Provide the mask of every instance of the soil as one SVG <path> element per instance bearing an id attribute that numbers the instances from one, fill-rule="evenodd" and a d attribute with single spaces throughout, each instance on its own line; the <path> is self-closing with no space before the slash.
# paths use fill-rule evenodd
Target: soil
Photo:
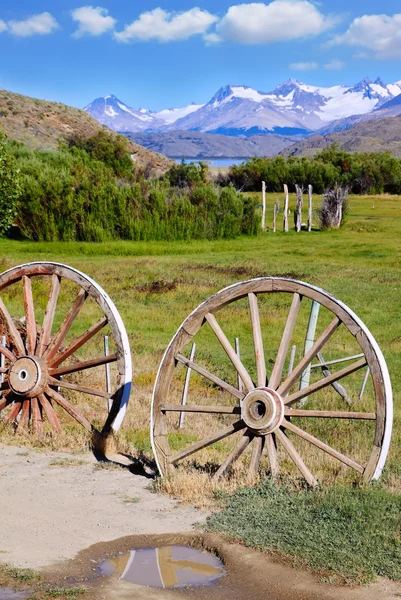
<path id="1" fill-rule="evenodd" d="M 0 447 L 0 510 L 3 515 L 0 534 L 0 561 L 15 566 L 42 569 L 42 586 L 85 587 L 89 590 L 82 598 L 86 600 L 229 600 L 375 600 L 395 600 L 401 598 L 401 584 L 382 579 L 369 587 L 349 588 L 322 583 L 317 575 L 308 571 L 295 569 L 277 557 L 233 543 L 221 536 L 191 531 L 194 523 L 202 521 L 207 514 L 190 507 L 179 505 L 173 500 L 147 490 L 151 480 L 146 470 L 141 473 L 126 457 L 116 456 L 114 463 L 126 465 L 119 468 L 111 462 L 108 468 L 97 468 L 95 459 L 91 454 L 42 453 L 14 447 Z M 96 566 L 105 559 L 135 548 L 158 547 L 171 545 L 191 546 L 217 554 L 224 564 L 228 574 L 212 586 L 204 588 L 152 589 L 131 584 L 114 576 L 100 578 Z"/>
<path id="2" fill-rule="evenodd" d="M 42 568 L 58 561 L 72 558 L 80 551 L 95 543 L 109 541 L 130 534 L 176 533 L 191 530 L 195 522 L 204 520 L 207 513 L 179 504 L 169 497 L 153 493 L 148 489 L 152 481 L 152 475 L 144 470 L 134 474 L 137 465 L 126 456 L 117 455 L 111 463 L 98 463 L 92 453 L 78 454 L 47 452 L 37 452 L 26 448 L 0 447 L 0 511 L 1 517 L 0 538 L 0 562 L 23 568 Z"/>

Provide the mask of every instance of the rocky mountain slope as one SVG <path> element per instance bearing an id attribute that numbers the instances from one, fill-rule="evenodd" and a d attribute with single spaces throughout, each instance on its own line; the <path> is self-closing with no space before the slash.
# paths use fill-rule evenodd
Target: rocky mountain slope
<path id="1" fill-rule="evenodd" d="M 283 151 L 283 154 L 291 156 L 312 156 L 320 150 L 330 147 L 334 143 L 339 144 L 341 148 L 349 152 L 378 152 L 389 151 L 395 156 L 401 158 L 401 116 L 372 119 L 355 125 L 346 130 L 325 134 L 327 135 L 315 135 L 306 140 L 298 142 Z"/>
<path id="2" fill-rule="evenodd" d="M 223 135 L 195 132 L 173 131 L 164 133 L 126 133 L 127 137 L 141 145 L 170 157 L 179 159 L 184 157 L 188 159 L 233 158 L 249 158 L 253 156 L 273 156 L 293 144 L 295 138 L 271 134 L 253 136 L 245 139 Z"/>
<path id="3" fill-rule="evenodd" d="M 0 128 L 9 138 L 22 142 L 32 148 L 51 149 L 57 149 L 60 140 L 67 139 L 72 136 L 89 137 L 103 129 L 102 125 L 85 111 L 70 107 L 60 103 L 52 102 L 32 98 L 0 89 Z M 160 173 L 165 171 L 174 163 L 169 159 L 131 142 L 132 159 L 154 173 Z"/>

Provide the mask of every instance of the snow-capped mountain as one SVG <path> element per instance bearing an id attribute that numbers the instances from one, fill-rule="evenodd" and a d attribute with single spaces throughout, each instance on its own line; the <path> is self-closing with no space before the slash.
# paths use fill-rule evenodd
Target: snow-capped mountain
<path id="1" fill-rule="evenodd" d="M 97 120 L 114 131 L 127 132 L 135 131 L 136 132 L 160 127 L 166 124 L 163 120 L 159 120 L 154 112 L 144 109 L 134 109 L 129 107 L 113 95 L 109 95 L 103 98 L 98 98 L 83 109 L 88 112 Z"/>
<path id="2" fill-rule="evenodd" d="M 203 105 L 193 104 L 181 109 L 168 109 L 157 112 L 141 109 L 132 109 L 113 96 L 97 99 L 85 109 L 94 117 L 114 130 L 124 132 L 163 131 L 178 130 L 225 134 L 235 136 L 249 136 L 257 134 L 273 133 L 285 135 L 307 134 L 325 128 L 330 129 L 330 125 L 334 122 L 339 124 L 355 115 L 369 115 L 401 94 L 401 81 L 387 85 L 379 78 L 373 83 L 368 77 L 353 86 L 343 86 L 323 87 L 311 86 L 293 79 L 287 81 L 270 92 L 262 92 L 243 85 L 222 87 L 209 102 Z"/>
<path id="3" fill-rule="evenodd" d="M 186 116 L 202 107 L 202 105 L 192 104 L 183 108 L 169 109 L 163 110 L 158 113 L 143 108 L 137 109 L 131 108 L 121 101 L 114 95 L 109 95 L 103 98 L 98 98 L 83 109 L 88 112 L 97 120 L 114 131 L 125 132 L 157 131 L 168 125 L 172 124 L 177 120 Z"/>

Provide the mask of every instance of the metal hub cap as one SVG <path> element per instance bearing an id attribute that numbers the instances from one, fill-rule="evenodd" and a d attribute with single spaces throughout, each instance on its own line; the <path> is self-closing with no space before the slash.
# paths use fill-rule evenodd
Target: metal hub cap
<path id="1" fill-rule="evenodd" d="M 271 432 L 281 425 L 284 417 L 284 404 L 282 399 L 276 391 L 268 388 L 258 388 L 251 391 L 243 400 L 241 408 L 241 415 L 242 419 L 251 430 L 261 435 L 265 435 Z"/>
<path id="2" fill-rule="evenodd" d="M 46 377 L 44 371 L 44 366 L 43 362 L 34 357 L 24 356 L 17 359 L 11 367 L 9 375 L 9 383 L 11 388 L 15 394 L 26 397 L 33 397 L 42 392 L 46 382 Z"/>

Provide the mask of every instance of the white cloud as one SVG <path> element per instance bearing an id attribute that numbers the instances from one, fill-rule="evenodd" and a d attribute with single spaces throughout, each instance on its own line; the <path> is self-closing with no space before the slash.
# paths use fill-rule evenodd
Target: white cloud
<path id="1" fill-rule="evenodd" d="M 338 59 L 332 59 L 331 61 L 324 65 L 325 70 L 337 71 L 341 71 L 344 67 L 345 66 L 344 62 Z"/>
<path id="2" fill-rule="evenodd" d="M 381 14 L 379 15 L 365 15 L 355 19 L 344 34 L 336 36 L 330 43 L 332 45 L 348 45 L 363 48 L 373 52 L 375 57 L 379 59 L 396 58 L 401 58 L 401 14 L 395 14 L 392 16 Z"/>
<path id="3" fill-rule="evenodd" d="M 0 33 L 1 33 L 7 30 L 8 28 L 7 24 L 2 20 L 0 20 Z"/>
<path id="4" fill-rule="evenodd" d="M 289 68 L 293 70 L 302 71 L 308 71 L 315 70 L 319 67 L 318 63 L 314 62 L 299 62 L 297 63 L 293 63 L 289 65 Z"/>
<path id="5" fill-rule="evenodd" d="M 337 22 L 335 18 L 323 15 L 316 6 L 307 0 L 273 0 L 270 4 L 258 3 L 242 4 L 231 6 L 225 15 L 217 25 L 217 33 L 225 40 L 243 44 L 267 44 L 275 42 L 315 36 L 327 30 Z"/>
<path id="6" fill-rule="evenodd" d="M 13 20 L 8 22 L 8 28 L 11 34 L 21 37 L 28 37 L 34 35 L 46 35 L 51 33 L 59 27 L 58 23 L 52 15 L 48 12 L 43 12 L 43 13 L 32 16 L 24 20 L 17 21 Z"/>
<path id="7" fill-rule="evenodd" d="M 211 33 L 205 33 L 203 36 L 203 38 L 207 44 L 208 45 L 210 45 L 222 42 L 222 38 L 217 34 L 213 32 Z"/>
<path id="8" fill-rule="evenodd" d="M 101 7 L 83 6 L 72 11 L 71 14 L 73 20 L 79 22 L 78 30 L 74 33 L 74 37 L 79 37 L 86 34 L 96 36 L 98 36 L 108 31 L 112 30 L 117 22 L 117 20 L 108 15 L 108 10 Z"/>
<path id="9" fill-rule="evenodd" d="M 120 41 L 126 42 L 137 41 L 148 41 L 155 40 L 160 42 L 164 42 L 186 40 L 194 35 L 205 34 L 210 26 L 219 19 L 207 11 L 199 8 L 194 8 L 184 12 L 178 13 L 168 12 L 160 8 L 154 10 L 142 13 L 137 20 L 126 26 L 122 32 L 115 33 L 115 37 Z"/>

